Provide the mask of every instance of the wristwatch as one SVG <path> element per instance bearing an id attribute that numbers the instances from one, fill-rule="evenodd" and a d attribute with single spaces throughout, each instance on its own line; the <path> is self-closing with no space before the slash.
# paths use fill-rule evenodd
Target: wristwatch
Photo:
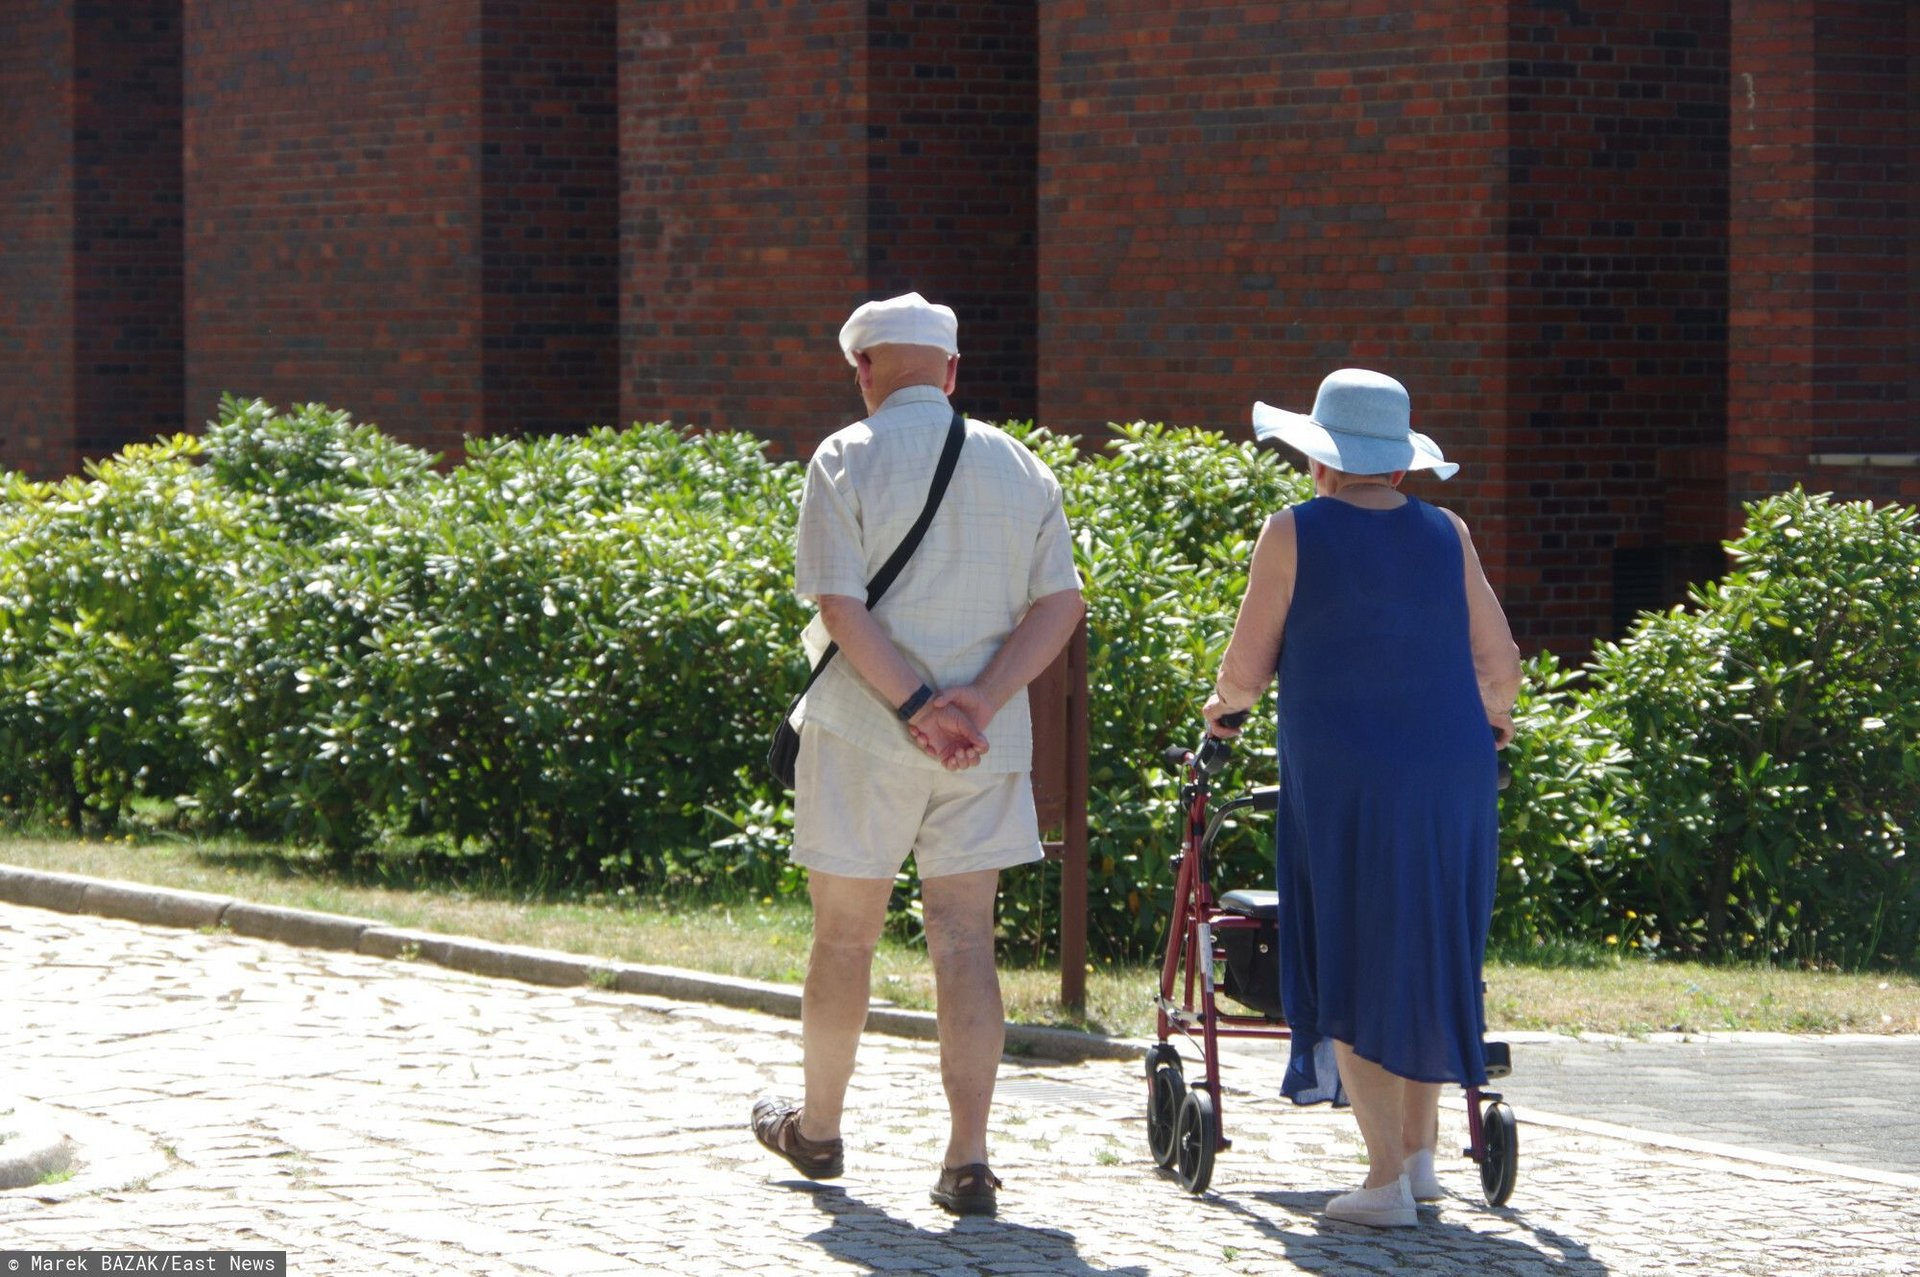
<path id="1" fill-rule="evenodd" d="M 897 720 L 905 724 L 934 696 L 933 690 L 923 683 L 896 711 Z"/>

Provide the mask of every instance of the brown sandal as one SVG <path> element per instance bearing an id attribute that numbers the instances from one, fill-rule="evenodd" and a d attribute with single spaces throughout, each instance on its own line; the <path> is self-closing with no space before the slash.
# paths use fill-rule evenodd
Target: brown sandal
<path id="1" fill-rule="evenodd" d="M 997 1209 L 997 1190 L 1002 1187 L 1002 1181 L 994 1175 L 986 1164 L 970 1164 L 957 1168 L 942 1167 L 939 1177 L 930 1195 L 933 1202 L 958 1215 L 993 1215 Z"/>
<path id="2" fill-rule="evenodd" d="M 799 1131 L 800 1105 L 765 1097 L 755 1103 L 752 1110 L 752 1129 L 759 1143 L 785 1159 L 805 1177 L 815 1180 L 835 1179 L 843 1173 L 843 1144 L 842 1140 L 816 1141 L 807 1139 Z"/>

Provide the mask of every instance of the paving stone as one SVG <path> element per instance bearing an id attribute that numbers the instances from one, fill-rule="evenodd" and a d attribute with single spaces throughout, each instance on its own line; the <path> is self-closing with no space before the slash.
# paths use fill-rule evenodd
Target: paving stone
<path id="1" fill-rule="evenodd" d="M 997 1220 L 952 1220 L 926 1200 L 946 1128 L 934 1046 L 922 1041 L 869 1036 L 849 1101 L 848 1176 L 832 1185 L 806 1185 L 752 1142 L 745 1114 L 756 1095 L 798 1087 L 796 1026 L 765 1014 L 592 989 L 553 990 L 356 953 L 297 949 L 230 932 L 198 933 L 0 904 L 0 1021 L 10 1028 L 0 1088 L 70 1116 L 84 1160 L 75 1179 L 44 1199 L 0 1192 L 0 1237 L 9 1247 L 287 1249 L 293 1272 L 310 1273 L 1040 1274 L 1140 1277 L 1194 1273 L 1451 1273 L 1506 1277 L 1658 1273 L 1919 1275 L 1920 1210 L 1912 1186 L 1524 1121 L 1519 1189 L 1507 1209 L 1485 1208 L 1471 1163 L 1446 1157 L 1439 1170 L 1453 1196 L 1413 1229 L 1384 1235 L 1323 1220 L 1324 1201 L 1358 1180 L 1361 1147 L 1348 1114 L 1289 1106 L 1270 1094 L 1270 1070 L 1229 1069 L 1226 1117 L 1235 1146 L 1220 1155 L 1212 1192 L 1196 1200 L 1154 1170 L 1146 1155 L 1138 1062 L 1008 1063 L 992 1132 L 995 1166 L 1008 1183 Z M 1643 1057 L 1629 1044 L 1570 1055 L 1592 1081 Z M 1667 1061 L 1658 1075 L 1669 1092 L 1699 1085 L 1686 1066 Z M 1755 1070 L 1762 1104 L 1805 1094 Z M 1831 1069 L 1831 1053 L 1794 1045 L 1794 1059 Z M 1458 1107 L 1445 1113 L 1447 1145 L 1465 1142 Z M 1646 1121 L 1674 1116 L 1664 1104 L 1640 1103 Z"/>

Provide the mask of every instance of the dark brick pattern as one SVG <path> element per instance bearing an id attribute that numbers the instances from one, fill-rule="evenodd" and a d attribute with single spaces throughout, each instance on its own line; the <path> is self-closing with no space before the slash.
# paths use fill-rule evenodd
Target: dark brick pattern
<path id="1" fill-rule="evenodd" d="M 1727 25 L 1710 7 L 1607 2 L 1426 5 L 1161 5 L 1135 2 L 1045 6 L 1041 163 L 1041 419 L 1081 431 L 1126 415 L 1211 425 L 1242 433 L 1253 398 L 1305 407 L 1325 370 L 1352 362 L 1394 372 L 1414 394 L 1418 424 L 1467 466 L 1460 480 L 1416 487 L 1465 513 L 1527 643 L 1582 648 L 1613 612 L 1617 549 L 1715 540 L 1721 520 L 1720 479 L 1711 457 L 1724 439 Z M 1663 602 L 1679 582 L 1658 564 L 1642 604 Z"/>
<path id="2" fill-rule="evenodd" d="M 73 207 L 72 26 L 71 0 L 13 0 L 8 9 L 7 39 L 0 41 L 0 192 L 0 465 L 43 477 L 56 477 L 73 470 L 72 424 L 75 418 L 73 328 Z"/>
<path id="3" fill-rule="evenodd" d="M 481 202 L 483 270 L 484 433 L 569 432 L 593 424 L 616 425 L 619 414 L 618 311 L 619 267 L 616 7 L 612 0 L 485 0 L 483 25 Z"/>
<path id="4" fill-rule="evenodd" d="M 180 0 L 121 0 L 117 3 L 76 5 L 74 123 L 74 447 L 83 458 L 109 455 L 127 444 L 179 431 L 184 388 L 183 307 L 182 29 Z"/>
<path id="5" fill-rule="evenodd" d="M 803 5 L 737 0 L 733 3 L 625 3 L 621 27 L 622 416 L 756 430 L 789 455 L 804 454 L 824 433 L 863 414 L 850 371 L 838 357 L 835 334 L 849 309 L 871 296 L 916 289 L 962 314 L 962 402 L 980 417 L 1030 416 L 1033 402 L 1034 5 L 1017 3 L 931 4 L 889 0 L 831 0 Z"/>
<path id="6" fill-rule="evenodd" d="M 421 6 L 404 0 L 366 0 L 350 5 L 282 0 L 226 0 L 187 5 L 186 68 L 188 412 L 207 413 L 223 391 L 285 403 L 325 399 L 429 448 L 449 451 L 482 422 L 479 156 L 481 47 L 474 3 Z"/>
<path id="7" fill-rule="evenodd" d="M 286 403 L 323 397 L 422 445 L 454 453 L 463 437 L 657 418 L 757 431 L 790 456 L 863 410 L 833 341 L 843 314 L 864 298 L 916 288 L 962 313 L 962 403 L 986 418 L 1025 417 L 1091 437 L 1113 419 L 1149 417 L 1245 433 L 1253 398 L 1305 407 L 1324 371 L 1349 362 L 1388 369 L 1408 383 L 1424 428 L 1468 467 L 1461 480 L 1415 487 L 1467 515 L 1526 646 L 1571 650 L 1720 565 L 1715 545 L 1746 499 L 1800 482 L 1850 497 L 1920 502 L 1920 469 L 1814 462 L 1815 455 L 1920 451 L 1920 257 L 1914 252 L 1920 134 L 1920 15 L 1904 0 L 1498 0 L 1269 2 L 795 0 L 354 0 L 12 0 L 0 65 L 0 464 L 51 476 L 133 440 L 204 421 L 223 389 Z"/>
<path id="8" fill-rule="evenodd" d="M 1679 601 L 1689 580 L 1718 571 L 1726 513 L 1718 455 L 1726 438 L 1728 29 L 1725 6 L 1583 0 L 1511 5 L 1506 105 L 1510 138 L 1505 233 L 1510 427 L 1506 515 L 1526 539 L 1510 545 L 1501 572 L 1515 623 L 1530 642 L 1578 652 L 1610 620 Z"/>
<path id="9" fill-rule="evenodd" d="M 1343 361 L 1370 361 L 1405 371 L 1435 431 L 1457 447 L 1484 447 L 1458 430 L 1484 411 L 1483 387 L 1441 377 L 1448 364 L 1484 367 L 1499 354 L 1498 280 L 1487 248 L 1500 171 L 1495 155 L 1503 42 L 1476 9 L 1426 6 L 1424 15 L 1351 5 L 1169 5 L 1078 1 L 1044 6 L 1041 168 L 1042 419 L 1074 428 L 1143 413 L 1245 432 L 1250 397 L 1300 404 L 1325 370 Z"/>
<path id="10" fill-rule="evenodd" d="M 1816 22 L 1812 82 L 1816 156 L 1814 305 L 1818 424 L 1813 441 L 1817 452 L 1878 452 L 1920 448 L 1909 388 L 1908 290 L 1916 224 L 1912 198 L 1915 139 L 1907 133 L 1911 118 L 1909 55 L 1920 19 L 1912 4 L 1887 0 L 1830 5 Z M 1897 33 L 1901 19 L 1907 26 L 1902 40 Z"/>
<path id="11" fill-rule="evenodd" d="M 61 0 L 26 0 L 8 10 L 7 38 L 0 53 L 0 225 L 0 464 L 49 478 L 69 473 L 85 459 L 180 429 L 184 354 L 182 344 L 182 189 L 180 0 L 130 0 L 113 6 Z"/>
<path id="12" fill-rule="evenodd" d="M 918 0 L 890 0 L 868 4 L 867 292 L 882 297 L 913 289 L 954 306 L 962 319 L 959 398 L 974 415 L 993 420 L 1033 416 L 1035 402 L 1037 51 L 1039 5 L 1024 0 L 932 6 Z"/>
<path id="13" fill-rule="evenodd" d="M 205 412 L 224 390 L 288 403 L 323 397 L 422 445 L 454 454 L 465 435 L 577 429 L 617 418 L 617 162 L 614 0 L 474 0 L 435 7 L 390 0 L 341 5 L 283 0 L 189 3 L 187 93 L 189 412 Z"/>
<path id="14" fill-rule="evenodd" d="M 1495 568 L 1506 559 L 1506 338 L 1500 224 L 1506 181 L 1506 32 L 1482 4 L 1161 4 L 1148 0 L 1065 0 L 1043 6 L 1040 165 L 1040 419 L 1054 429 L 1097 434 L 1104 422 L 1142 418 L 1211 426 L 1245 439 L 1255 398 L 1305 411 L 1323 374 L 1355 364 L 1391 372 L 1410 388 L 1417 423 L 1468 469 L 1447 486 L 1419 479 L 1414 489 L 1462 508 Z"/>
<path id="15" fill-rule="evenodd" d="M 1732 121 L 1731 312 L 1728 467 L 1730 495 L 1738 502 L 1802 482 L 1857 497 L 1920 500 L 1920 471 L 1812 466 L 1811 455 L 1920 452 L 1913 388 L 1920 332 L 1915 326 L 1916 145 L 1915 76 L 1920 64 L 1920 15 L 1900 0 L 1755 0 L 1732 7 L 1735 48 Z"/>
<path id="16" fill-rule="evenodd" d="M 851 378 L 833 354 L 836 325 L 865 289 L 866 0 L 821 0 L 811 3 L 624 2 L 620 31 L 622 315 L 622 417 L 755 430 L 777 440 L 858 414 Z"/>

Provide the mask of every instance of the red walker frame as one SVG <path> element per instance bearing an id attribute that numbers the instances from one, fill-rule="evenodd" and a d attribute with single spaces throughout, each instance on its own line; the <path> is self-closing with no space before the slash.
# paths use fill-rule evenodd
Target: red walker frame
<path id="1" fill-rule="evenodd" d="M 1221 907 L 1214 897 L 1209 874 L 1210 851 L 1224 819 L 1239 810 L 1275 811 L 1279 786 L 1258 787 L 1213 809 L 1210 779 L 1225 767 L 1232 750 L 1228 741 L 1208 734 L 1196 752 L 1177 747 L 1167 750 L 1165 762 L 1188 776 L 1180 791 L 1185 823 L 1181 850 L 1175 858 L 1175 901 L 1156 1000 L 1158 1042 L 1146 1056 L 1149 1144 L 1156 1161 L 1192 1193 L 1204 1193 L 1210 1181 L 1215 1154 L 1232 1146 L 1224 1133 L 1218 1045 L 1221 1038 L 1291 1039 L 1291 1030 L 1278 1015 L 1220 1010 L 1215 969 L 1226 959 L 1215 938 L 1234 931 L 1261 932 L 1263 906 L 1276 892 L 1228 892 L 1231 903 L 1254 913 Z M 1465 1101 L 1470 1144 L 1462 1153 L 1480 1166 L 1483 1191 L 1490 1205 L 1503 1205 L 1512 1193 L 1517 1171 L 1517 1131 L 1512 1112 L 1498 1093 L 1468 1086 Z M 1177 1049 L 1168 1040 L 1176 1031 L 1199 1047 L 1205 1075 L 1188 1088 Z M 1510 1069 L 1510 1053 L 1505 1043 L 1486 1042 L 1488 1077 L 1506 1076 Z M 1502 763 L 1501 788 L 1508 777 Z"/>

